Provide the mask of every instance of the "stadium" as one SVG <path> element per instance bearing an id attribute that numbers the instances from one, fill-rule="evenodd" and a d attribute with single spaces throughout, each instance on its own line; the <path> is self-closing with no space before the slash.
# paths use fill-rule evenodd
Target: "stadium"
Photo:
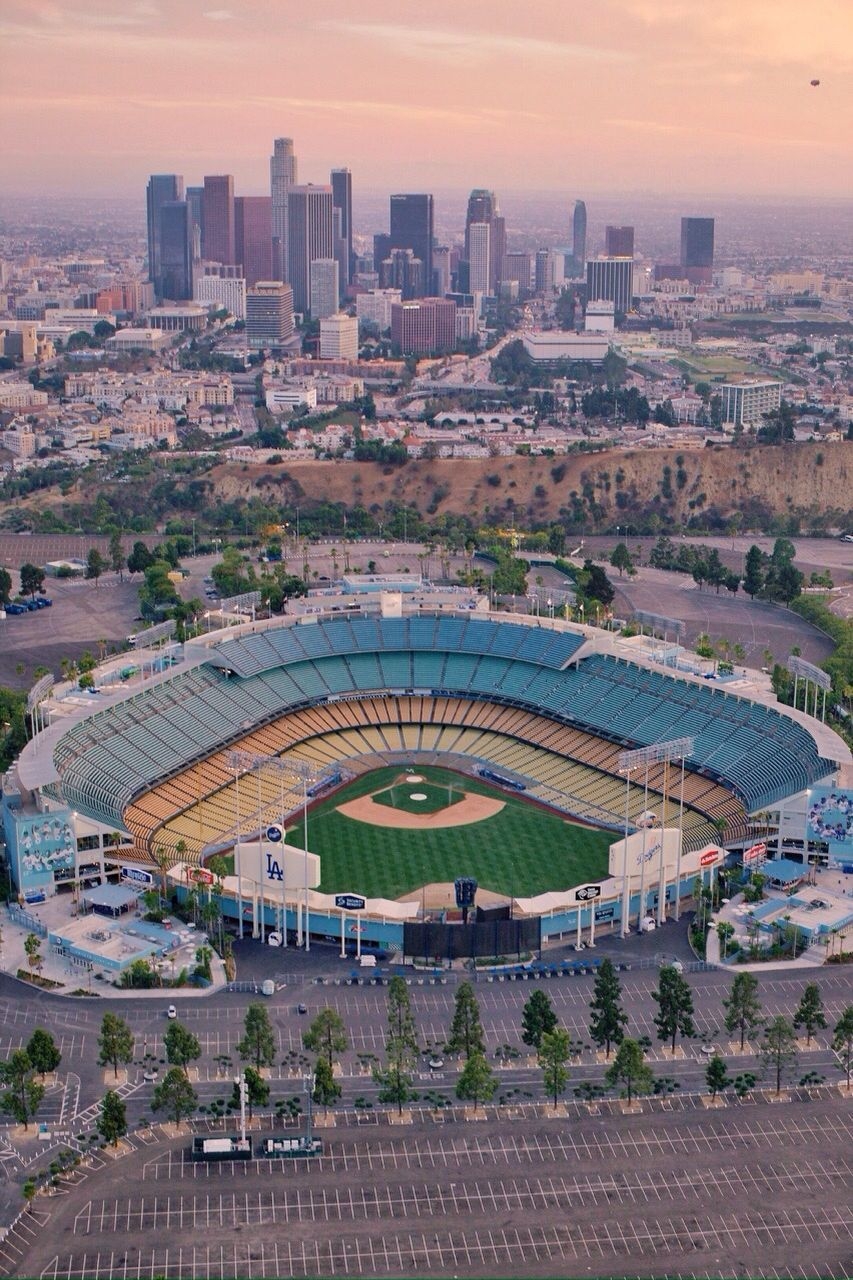
<path id="1" fill-rule="evenodd" d="M 702 874 L 757 839 L 781 842 L 786 820 L 816 784 L 835 785 L 851 761 L 847 746 L 817 719 L 783 707 L 745 677 L 714 681 L 677 667 L 680 650 L 655 650 L 579 624 L 407 602 L 397 596 L 373 598 L 356 610 L 249 624 L 184 644 L 174 665 L 119 693 L 107 685 L 94 697 L 62 702 L 22 755 L 4 800 L 4 818 L 17 887 L 28 903 L 120 861 L 125 879 L 153 880 L 168 867 L 173 886 L 183 892 L 214 853 L 230 858 L 222 908 L 258 937 L 272 930 L 303 943 L 341 938 L 402 952 L 405 928 L 428 919 L 452 919 L 451 881 L 463 875 L 477 878 L 484 903 L 506 904 L 512 917 L 541 921 L 541 937 L 576 936 L 678 912 Z M 38 857 L 25 868 L 21 817 L 34 810 L 51 817 Z M 72 825 L 76 842 L 63 833 L 54 847 L 51 832 Z"/>

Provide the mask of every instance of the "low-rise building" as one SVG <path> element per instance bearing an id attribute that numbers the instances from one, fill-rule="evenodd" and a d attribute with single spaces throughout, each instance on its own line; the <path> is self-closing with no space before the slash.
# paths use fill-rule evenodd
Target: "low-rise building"
<path id="1" fill-rule="evenodd" d="M 718 384 L 715 389 L 721 397 L 721 420 L 724 426 L 737 427 L 759 426 L 765 415 L 779 409 L 781 402 L 782 383 L 774 381 L 746 380 L 742 382 Z"/>

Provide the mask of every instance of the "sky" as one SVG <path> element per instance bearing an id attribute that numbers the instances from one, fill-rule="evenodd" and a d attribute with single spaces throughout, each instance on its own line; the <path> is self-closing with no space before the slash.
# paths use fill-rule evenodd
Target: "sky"
<path id="1" fill-rule="evenodd" d="M 274 136 L 294 137 L 301 181 L 327 182 L 330 167 L 350 166 L 355 184 L 378 191 L 439 189 L 564 190 L 575 196 L 618 192 L 849 197 L 853 191 L 853 0 L 537 0 L 531 4 L 491 0 L 109 0 L 0 0 L 0 186 L 9 195 L 64 194 L 134 196 L 152 172 L 179 172 L 192 184 L 206 173 L 233 173 L 238 194 L 268 192 L 268 160 Z"/>

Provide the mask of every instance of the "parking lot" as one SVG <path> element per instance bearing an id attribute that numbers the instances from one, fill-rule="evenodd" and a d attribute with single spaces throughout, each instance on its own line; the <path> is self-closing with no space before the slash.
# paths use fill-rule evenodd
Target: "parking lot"
<path id="1" fill-rule="evenodd" d="M 432 1122 L 325 1132 L 324 1154 L 319 1158 L 197 1165 L 188 1156 L 188 1140 L 148 1136 L 124 1159 L 102 1161 L 66 1194 L 36 1202 L 43 1229 L 27 1242 L 26 1265 L 6 1265 L 7 1273 L 54 1277 L 180 1277 L 368 1275 L 616 1275 L 826 1277 L 849 1275 L 853 1206 L 853 1112 L 841 1098 L 776 1106 L 761 1101 L 711 1112 L 646 1103 L 644 1115 L 547 1116 L 540 1111 L 511 1119 L 490 1117 L 446 1126 Z"/>

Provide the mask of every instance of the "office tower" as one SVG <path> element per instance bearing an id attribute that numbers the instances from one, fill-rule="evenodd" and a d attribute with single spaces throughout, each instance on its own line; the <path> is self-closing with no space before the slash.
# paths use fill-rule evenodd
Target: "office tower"
<path id="1" fill-rule="evenodd" d="M 550 249 L 543 248 L 536 251 L 534 269 L 534 288 L 536 293 L 548 293 L 553 291 L 555 287 L 555 256 Z"/>
<path id="2" fill-rule="evenodd" d="M 252 286 L 259 280 L 268 281 L 274 277 L 272 249 L 272 197 L 254 196 L 250 197 L 236 197 L 234 201 L 235 257 L 237 263 L 242 265 L 244 276 L 248 286 Z"/>
<path id="3" fill-rule="evenodd" d="M 279 138 L 274 140 L 274 152 L 270 159 L 270 172 L 272 211 L 273 256 L 276 279 L 286 280 L 289 260 L 287 240 L 288 194 L 290 188 L 297 185 L 297 159 L 293 150 L 293 140 L 289 138 Z"/>
<path id="4" fill-rule="evenodd" d="M 246 334 L 249 345 L 255 347 L 279 347 L 293 335 L 293 293 L 290 285 L 275 281 L 258 281 L 254 287 L 246 291 Z"/>
<path id="5" fill-rule="evenodd" d="M 232 175 L 217 175 L 204 177 L 202 255 L 205 260 L 227 264 L 235 264 L 234 201 L 234 184 Z"/>
<path id="6" fill-rule="evenodd" d="M 531 257 L 530 253 L 509 253 L 504 255 L 503 264 L 501 270 L 501 281 L 517 281 L 521 291 L 525 293 L 530 291 L 532 268 Z"/>
<path id="7" fill-rule="evenodd" d="M 587 215 L 585 202 L 579 200 L 575 202 L 573 216 L 573 250 L 574 272 L 577 276 L 583 274 L 586 261 L 586 249 Z"/>
<path id="8" fill-rule="evenodd" d="M 605 257 L 634 257 L 634 226 L 617 226 L 607 225 L 605 231 Z"/>
<path id="9" fill-rule="evenodd" d="M 706 217 L 682 217 L 681 222 L 681 240 L 680 263 L 685 278 L 696 284 L 711 284 L 714 255 L 714 219 Z"/>
<path id="10" fill-rule="evenodd" d="M 358 319 L 347 315 L 335 314 L 320 320 L 320 359 L 335 359 L 356 360 L 358 356 Z"/>
<path id="11" fill-rule="evenodd" d="M 456 303 L 451 300 L 432 298 L 423 298 L 418 300 L 393 305 L 391 323 L 392 344 L 402 355 L 438 353 L 452 351 L 456 340 Z"/>
<path id="12" fill-rule="evenodd" d="M 352 235 L 352 175 L 348 168 L 331 170 L 331 181 L 334 208 L 340 211 L 340 221 L 339 236 L 342 243 L 336 255 L 341 263 L 341 293 L 351 281 L 353 264 Z"/>
<path id="13" fill-rule="evenodd" d="M 201 257 L 201 234 L 203 222 L 203 187 L 198 186 L 186 187 L 186 200 L 189 207 L 192 226 L 193 248 L 193 261 L 199 261 Z"/>
<path id="14" fill-rule="evenodd" d="M 436 296 L 444 296 L 451 288 L 451 250 L 445 246 L 433 248 L 433 268 Z"/>
<path id="15" fill-rule="evenodd" d="M 505 222 L 499 211 L 497 198 L 494 192 L 483 189 L 475 189 L 470 194 L 467 207 L 465 237 L 465 258 L 470 264 L 472 251 L 470 239 L 471 227 L 485 223 L 489 228 L 489 256 L 487 288 L 481 292 L 495 295 L 505 252 Z M 471 283 L 471 273 L 469 265 L 469 289 L 474 292 L 480 291 L 478 287 Z"/>
<path id="16" fill-rule="evenodd" d="M 736 383 L 714 384 L 715 390 L 721 397 L 721 421 L 723 425 L 740 426 L 760 426 L 765 415 L 779 409 L 781 403 L 782 383 L 774 381 L 754 379 Z"/>
<path id="17" fill-rule="evenodd" d="M 416 257 L 411 249 L 393 248 L 386 259 L 380 264 L 379 283 L 381 288 L 399 289 L 404 301 L 424 296 L 425 291 L 424 280 L 424 265 L 420 259 Z"/>
<path id="18" fill-rule="evenodd" d="M 432 271 L 432 260 L 434 233 L 433 197 L 428 194 L 399 194 L 390 196 L 390 240 L 392 249 L 411 249 L 415 258 L 419 259 L 423 265 L 423 277 L 422 294 L 428 293 L 433 288 Z"/>
<path id="19" fill-rule="evenodd" d="M 288 192 L 287 236 L 288 258 L 288 279 L 292 287 L 294 310 L 303 314 L 309 312 L 311 300 L 311 264 L 316 261 L 333 258 L 333 196 L 331 186 L 321 185 L 292 186 Z"/>
<path id="20" fill-rule="evenodd" d="M 194 301 L 208 306 L 225 307 L 236 319 L 245 320 L 246 314 L 246 281 L 242 276 L 230 274 L 240 271 L 238 267 L 221 267 L 217 265 L 206 265 L 202 275 L 196 274 L 194 278 Z"/>
<path id="21" fill-rule="evenodd" d="M 191 300 L 193 293 L 192 221 L 190 209 L 186 201 L 175 201 L 162 204 L 159 211 L 160 229 L 160 261 L 159 296 L 175 301 Z"/>
<path id="22" fill-rule="evenodd" d="M 313 320 L 321 319 L 337 313 L 339 302 L 339 262 L 334 258 L 312 260 L 310 266 L 310 315 Z"/>
<path id="23" fill-rule="evenodd" d="M 182 176 L 173 174 L 162 174 L 150 176 L 146 189 L 149 280 L 153 283 L 156 297 L 160 297 L 159 281 L 160 271 L 160 210 L 163 204 L 183 200 L 184 185 Z"/>
<path id="24" fill-rule="evenodd" d="M 366 292 L 358 294 L 356 298 L 356 316 L 358 320 L 375 324 L 381 333 L 390 328 L 391 318 L 391 305 L 402 302 L 402 295 L 400 289 L 372 289 Z"/>
<path id="25" fill-rule="evenodd" d="M 469 267 L 468 293 L 486 295 L 494 292 L 490 280 L 491 274 L 490 234 L 491 230 L 489 221 L 471 223 L 466 229 L 466 249 Z"/>
<path id="26" fill-rule="evenodd" d="M 617 311 L 626 313 L 631 309 L 633 280 L 633 260 L 629 258 L 603 258 L 587 262 L 587 301 L 609 300 L 613 302 Z"/>

